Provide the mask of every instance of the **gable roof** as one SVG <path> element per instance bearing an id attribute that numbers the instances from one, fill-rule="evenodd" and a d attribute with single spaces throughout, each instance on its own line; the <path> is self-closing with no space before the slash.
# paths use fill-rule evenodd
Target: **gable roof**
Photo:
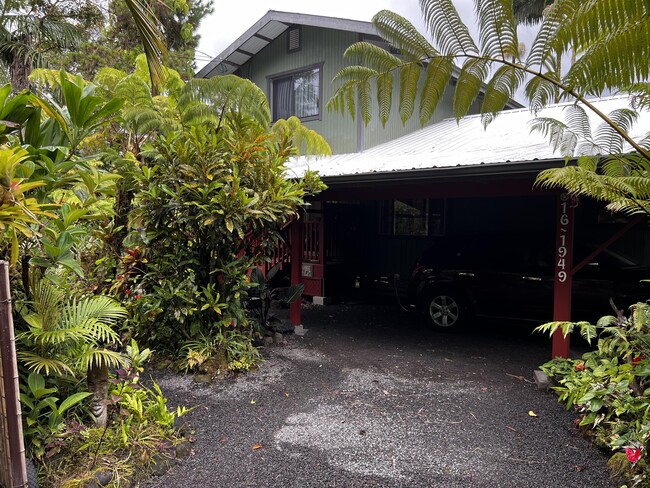
<path id="1" fill-rule="evenodd" d="M 299 25 L 320 27 L 372 35 L 379 35 L 372 23 L 368 22 L 322 16 L 269 10 L 266 14 L 221 53 L 199 71 L 195 76 L 202 78 L 218 75 L 231 74 L 257 54 L 288 29 L 291 25 Z"/>
<path id="2" fill-rule="evenodd" d="M 485 130 L 479 115 L 465 117 L 458 122 L 452 118 L 441 121 L 401 137 L 358 153 L 334 155 L 325 157 L 303 156 L 292 158 L 287 164 L 288 176 L 302 176 L 307 169 L 318 171 L 324 181 L 384 181 L 419 178 L 424 175 L 431 176 L 447 174 L 486 174 L 536 171 L 545 166 L 556 166 L 565 160 L 559 152 L 554 151 L 547 138 L 537 131 L 531 132 L 530 123 L 535 117 L 528 108 L 503 111 Z M 591 101 L 597 108 L 606 114 L 616 109 L 629 108 L 629 98 L 617 96 Z M 637 141 L 650 133 L 650 110 L 641 113 L 629 134 Z M 565 120 L 567 108 L 575 104 L 571 102 L 549 106 L 539 112 L 538 116 Z M 602 120 L 588 110 L 592 129 L 601 124 Z"/>

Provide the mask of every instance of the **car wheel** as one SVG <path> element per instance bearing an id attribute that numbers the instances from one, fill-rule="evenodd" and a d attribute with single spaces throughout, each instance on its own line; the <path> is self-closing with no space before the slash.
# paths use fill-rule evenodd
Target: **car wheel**
<path id="1" fill-rule="evenodd" d="M 438 328 L 450 330 L 458 328 L 467 320 L 468 311 L 464 304 L 463 300 L 456 293 L 440 292 L 433 292 L 425 303 L 425 311 L 427 320 L 433 325 Z"/>

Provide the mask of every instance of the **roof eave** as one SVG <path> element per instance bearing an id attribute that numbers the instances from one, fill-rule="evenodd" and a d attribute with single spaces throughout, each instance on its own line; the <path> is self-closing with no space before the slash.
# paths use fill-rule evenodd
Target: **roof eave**
<path id="1" fill-rule="evenodd" d="M 496 163 L 484 163 L 476 165 L 466 166 L 440 167 L 357 174 L 329 176 L 321 176 L 322 181 L 329 186 L 351 186 L 369 184 L 421 182 L 425 180 L 434 180 L 479 177 L 483 178 L 494 177 L 523 176 L 536 174 L 543 170 L 565 164 L 564 159 L 552 159 Z"/>

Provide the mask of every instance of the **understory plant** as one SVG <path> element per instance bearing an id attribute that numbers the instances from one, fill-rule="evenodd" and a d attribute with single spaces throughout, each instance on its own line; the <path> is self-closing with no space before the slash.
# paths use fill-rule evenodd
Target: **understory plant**
<path id="1" fill-rule="evenodd" d="M 109 408 L 107 425 L 103 427 L 89 426 L 75 419 L 69 420 L 56 443 L 51 443 L 49 447 L 56 451 L 49 451 L 42 464 L 45 475 L 45 486 L 87 486 L 99 472 L 110 473 L 112 486 L 133 484 L 149 475 L 155 464 L 167 462 L 175 456 L 174 446 L 183 440 L 175 428 L 175 420 L 189 411 L 184 407 L 169 409 L 166 398 L 154 380 L 149 387 L 142 384 L 140 377 L 144 364 L 149 358 L 151 353 L 149 349 L 140 350 L 136 342 L 132 341 L 126 352 L 129 366 L 117 370 L 110 380 Z"/>
<path id="2" fill-rule="evenodd" d="M 565 336 L 577 330 L 589 344 L 595 343 L 595 350 L 586 353 L 579 359 L 556 358 L 542 365 L 542 370 L 555 380 L 557 385 L 552 388 L 557 392 L 560 401 L 579 415 L 579 425 L 589 429 L 598 445 L 613 453 L 608 464 L 613 472 L 635 486 L 650 486 L 650 467 L 648 455 L 650 436 L 650 304 L 638 303 L 630 307 L 628 316 L 618 310 L 616 316 L 603 316 L 595 325 L 588 322 L 550 322 L 539 327 L 535 330 L 552 334 L 560 330 Z"/>

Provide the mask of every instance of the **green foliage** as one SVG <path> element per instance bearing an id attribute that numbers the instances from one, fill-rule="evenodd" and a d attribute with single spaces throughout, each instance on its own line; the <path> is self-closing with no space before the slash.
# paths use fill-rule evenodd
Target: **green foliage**
<path id="1" fill-rule="evenodd" d="M 610 465 L 616 474 L 624 476 L 635 485 L 645 486 L 650 478 L 647 459 L 647 446 L 650 439 L 650 304 L 639 303 L 631 307 L 629 318 L 623 315 L 602 317 L 595 325 L 585 322 L 555 322 L 540 326 L 535 330 L 552 334 L 560 330 L 565 336 L 577 329 L 590 344 L 597 339 L 597 349 L 586 353 L 578 360 L 557 358 L 543 365 L 542 370 L 555 379 L 558 385 L 553 388 L 558 394 L 558 399 L 580 415 L 580 425 L 589 428 L 598 443 L 613 453 Z M 625 455 L 639 449 L 642 457 L 636 461 L 628 461 Z"/>
<path id="2" fill-rule="evenodd" d="M 547 136 L 554 148 L 568 157 L 583 157 L 578 165 L 544 171 L 537 182 L 544 186 L 563 187 L 572 193 L 589 196 L 607 202 L 611 210 L 631 213 L 650 212 L 647 181 L 650 158 L 648 137 L 637 142 L 628 133 L 637 114 L 625 108 L 605 116 L 586 97 L 620 91 L 630 93 L 634 105 L 640 110 L 648 107 L 650 67 L 650 3 L 621 0 L 587 1 L 556 0 L 547 6 L 542 2 L 514 2 L 515 13 L 512 0 L 476 0 L 478 39 L 473 38 L 451 0 L 420 0 L 424 22 L 434 42 L 432 46 L 405 18 L 386 10 L 377 13 L 372 21 L 384 39 L 400 51 L 401 56 L 395 56 L 369 43 L 359 42 L 349 47 L 344 54 L 361 64 L 343 68 L 332 81 L 339 84 L 327 108 L 343 112 L 346 108 L 353 117 L 358 110 L 365 123 L 369 123 L 371 112 L 369 105 L 373 89 L 377 92 L 380 120 L 385 124 L 391 111 L 394 73 L 399 73 L 400 116 L 404 122 L 413 115 L 418 97 L 420 122 L 424 125 L 431 119 L 449 83 L 455 62 L 461 64 L 454 90 L 454 114 L 458 120 L 470 111 L 482 91 L 483 99 L 480 110 L 486 126 L 502 111 L 518 89 L 523 85 L 532 111 L 536 112 L 548 104 L 568 99 L 578 102 L 569 112 L 569 122 L 538 118 L 531 127 Z M 540 29 L 527 55 L 520 49 L 515 20 L 529 21 L 540 18 Z M 585 109 L 594 112 L 604 123 L 593 136 L 588 126 Z M 562 65 L 562 56 L 572 54 L 575 61 L 568 67 Z M 420 71 L 425 71 L 425 82 L 418 83 Z"/>
<path id="3" fill-rule="evenodd" d="M 154 463 L 169 460 L 173 455 L 173 448 L 181 439 L 174 428 L 175 420 L 190 411 L 185 407 L 178 407 L 174 410 L 167 407 L 167 400 L 154 381 L 149 389 L 141 384 L 139 376 L 140 366 L 117 370 L 117 376 L 111 380 L 109 418 L 106 428 L 89 428 L 75 421 L 69 423 L 61 430 L 56 442 L 50 443 L 43 464 L 47 486 L 76 486 L 90 483 L 95 472 L 109 470 L 113 475 L 113 483 L 117 486 L 129 482 L 137 482 L 150 474 Z M 140 351 L 136 343 L 132 341 L 129 354 L 135 362 L 145 362 L 149 350 Z"/>
<path id="4" fill-rule="evenodd" d="M 136 331 L 139 336 L 158 341 L 159 347 L 175 352 L 180 343 L 202 337 L 212 338 L 232 323 L 234 328 L 243 331 L 248 329 L 246 315 L 241 302 L 248 288 L 247 271 L 261 263 L 277 241 L 280 229 L 296 211 L 306 191 L 319 187 L 316 181 L 296 182 L 285 178 L 284 163 L 293 150 L 291 141 L 284 132 L 269 131 L 267 126 L 236 111 L 237 104 L 223 106 L 215 122 L 188 127 L 182 131 L 171 131 L 148 145 L 142 153 L 145 163 L 138 178 L 143 189 L 134 200 L 133 226 L 141 229 L 131 236 L 147 253 L 146 273 L 130 277 L 132 287 L 142 289 L 141 298 L 133 305 L 139 321 Z M 192 97 L 182 95 L 178 107 L 190 107 Z"/>
<path id="5" fill-rule="evenodd" d="M 31 372 L 61 375 L 68 373 L 74 375 L 84 374 L 89 367 L 105 365 L 114 367 L 123 363 L 122 357 L 116 352 L 106 348 L 105 344 L 118 341 L 118 337 L 112 327 L 117 321 L 126 317 L 126 310 L 109 297 L 103 296 L 95 296 L 64 300 L 64 294 L 45 278 L 32 285 L 33 299 L 30 307 L 25 307 L 22 318 L 26 324 L 26 330 L 16 335 L 21 347 L 18 353 L 19 359 Z"/>
<path id="6" fill-rule="evenodd" d="M 433 70 L 426 85 L 414 84 L 415 72 L 424 69 L 431 63 L 450 63 L 455 60 L 462 62 L 455 89 L 454 108 L 456 118 L 465 116 L 483 87 L 485 91 L 481 111 L 487 123 L 495 117 L 525 80 L 524 75 L 528 75 L 526 94 L 534 111 L 552 102 L 571 96 L 583 102 L 585 94 L 596 95 L 606 90 L 621 90 L 644 81 L 649 77 L 648 7 L 647 2 L 630 2 L 623 0 L 578 3 L 573 0 L 557 0 L 548 8 L 538 34 L 525 59 L 520 51 L 511 0 L 480 0 L 476 2 L 476 13 L 479 30 L 478 43 L 474 40 L 451 0 L 421 0 L 420 4 L 424 20 L 436 46 L 429 44 L 407 19 L 385 9 L 374 16 L 373 22 L 383 37 L 403 54 L 399 57 L 390 57 L 366 43 L 353 44 L 344 55 L 360 61 L 361 65 L 347 67 L 337 74 L 334 81 L 343 83 L 328 103 L 329 108 L 342 111 L 347 107 L 353 114 L 352 93 L 358 92 L 360 101 L 366 99 L 370 81 L 384 83 L 386 73 L 400 72 L 401 116 L 410 118 L 412 101 L 420 94 L 421 122 L 426 122 L 435 109 L 437 94 L 448 81 L 448 70 Z M 582 55 L 565 73 L 558 59 L 570 49 L 576 49 Z M 379 99 L 382 120 L 390 109 L 389 97 L 383 96 Z M 437 90 L 430 90 L 434 79 Z M 604 17 L 612 21 L 601 22 Z"/>
<path id="7" fill-rule="evenodd" d="M 265 275 L 260 268 L 253 269 L 250 276 L 252 287 L 249 292 L 249 306 L 252 315 L 257 322 L 258 326 L 263 330 L 272 322 L 277 322 L 277 318 L 271 315 L 271 307 L 273 300 L 278 301 L 284 305 L 289 305 L 300 298 L 304 290 L 304 284 L 300 283 L 289 287 L 273 287 L 271 283 L 279 270 L 281 263 L 277 263 Z"/>
<path id="8" fill-rule="evenodd" d="M 46 388 L 46 382 L 43 376 L 34 372 L 29 374 L 26 382 L 21 384 L 21 390 L 20 398 L 22 406 L 22 415 L 24 426 L 23 433 L 27 451 L 36 458 L 40 458 L 46 453 L 46 447 L 60 435 L 66 424 L 66 412 L 79 404 L 92 393 L 78 392 L 72 394 L 59 403 L 57 387 Z"/>

